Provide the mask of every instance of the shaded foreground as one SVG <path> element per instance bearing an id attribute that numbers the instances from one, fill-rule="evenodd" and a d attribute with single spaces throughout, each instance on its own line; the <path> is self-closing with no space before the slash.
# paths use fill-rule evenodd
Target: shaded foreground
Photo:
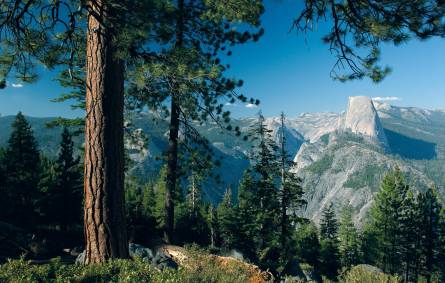
<path id="1" fill-rule="evenodd" d="M 239 283 L 243 282 L 258 283 L 274 282 L 273 274 L 261 270 L 256 266 L 231 257 L 213 255 L 201 250 L 195 246 L 184 248 L 177 246 L 165 245 L 157 248 L 166 254 L 178 264 L 179 268 L 165 268 L 161 270 L 143 259 L 137 257 L 132 260 L 111 260 L 105 263 L 88 265 L 74 264 L 69 265 L 62 263 L 60 258 L 53 259 L 49 263 L 41 265 L 34 264 L 30 261 L 20 260 L 11 260 L 0 266 L 0 282 L 113 282 L 149 282 L 220 283 Z M 368 265 L 358 265 L 342 273 L 338 278 L 338 282 L 363 283 L 396 283 L 401 282 L 399 278 L 384 273 L 378 268 Z M 295 283 L 300 282 L 332 282 L 325 278 L 307 278 L 306 273 L 300 277 L 288 277 L 279 282 Z"/>
<path id="2" fill-rule="evenodd" d="M 179 268 L 175 269 L 167 268 L 160 270 L 140 258 L 132 260 L 113 260 L 102 264 L 82 265 L 78 264 L 68 265 L 63 264 L 60 259 L 54 259 L 49 264 L 35 265 L 29 261 L 21 260 L 12 260 L 0 266 L 0 282 L 191 282 L 201 282 L 205 283 L 218 282 L 247 282 L 258 283 L 272 282 L 273 278 L 270 273 L 261 271 L 258 267 L 243 262 L 234 258 L 211 255 L 194 247 L 184 249 L 176 246 L 162 246 L 164 253 L 168 254 L 179 264 Z"/>

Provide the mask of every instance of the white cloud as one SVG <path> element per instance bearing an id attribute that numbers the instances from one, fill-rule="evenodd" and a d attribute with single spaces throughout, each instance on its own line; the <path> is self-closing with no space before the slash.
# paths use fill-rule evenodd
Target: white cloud
<path id="1" fill-rule="evenodd" d="M 231 106 L 235 107 L 238 106 L 238 105 L 234 103 L 226 102 L 225 105 L 227 106 Z"/>
<path id="2" fill-rule="evenodd" d="M 392 96 L 389 96 L 385 97 L 373 97 L 372 100 L 377 101 L 400 101 L 401 99 L 400 97 Z"/>
<path id="3" fill-rule="evenodd" d="M 22 88 L 23 86 L 23 84 L 19 83 L 13 83 L 10 85 L 14 88 Z"/>
<path id="4" fill-rule="evenodd" d="M 247 108 L 255 108 L 258 106 L 255 104 L 249 103 L 244 106 Z"/>

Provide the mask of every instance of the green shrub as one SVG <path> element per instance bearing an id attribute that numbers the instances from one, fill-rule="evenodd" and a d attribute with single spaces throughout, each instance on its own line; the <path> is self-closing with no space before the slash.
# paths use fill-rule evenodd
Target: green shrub
<path id="1" fill-rule="evenodd" d="M 396 277 L 384 273 L 379 269 L 373 266 L 367 265 L 358 265 L 353 267 L 348 271 L 342 272 L 344 273 L 340 275 L 339 280 L 340 283 L 398 283 L 402 282 Z"/>
<path id="2" fill-rule="evenodd" d="M 144 282 L 167 283 L 239 283 L 249 281 L 250 272 L 244 264 L 234 261 L 229 261 L 224 263 L 217 257 L 207 254 L 202 251 L 195 248 L 188 248 L 187 252 L 189 259 L 185 267 L 181 267 L 177 270 L 173 269 L 167 269 L 160 271 L 151 266 L 147 263 L 139 259 L 133 260 L 114 260 L 102 264 L 82 265 L 68 265 L 61 263 L 60 259 L 54 260 L 48 264 L 40 265 L 33 265 L 23 259 L 19 260 L 11 260 L 0 266 L 0 282 L 9 283 L 41 283 L 39 282 L 62 283 L 116 282 L 123 283 Z"/>

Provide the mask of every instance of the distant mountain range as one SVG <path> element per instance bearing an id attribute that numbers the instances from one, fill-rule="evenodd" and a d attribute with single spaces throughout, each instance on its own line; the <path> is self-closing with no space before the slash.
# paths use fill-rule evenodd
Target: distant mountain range
<path id="1" fill-rule="evenodd" d="M 416 189 L 422 190 L 434 184 L 445 197 L 445 110 L 429 110 L 412 107 L 397 107 L 386 103 L 374 102 L 368 97 L 350 97 L 346 111 L 341 113 L 304 113 L 295 118 L 287 117 L 285 133 L 289 150 L 297 163 L 293 171 L 303 178 L 308 203 L 304 213 L 308 217 L 318 221 L 322 208 L 332 201 L 337 209 L 348 203 L 355 207 L 356 223 L 362 223 L 372 202 L 373 194 L 378 191 L 381 178 L 388 169 L 397 165 L 404 171 L 408 181 Z M 211 143 L 216 155 L 223 158 L 221 167 L 214 170 L 222 176 L 222 183 L 208 181 L 204 195 L 208 200 L 215 202 L 219 201 L 227 186 L 231 185 L 235 191 L 244 170 L 248 165 L 247 155 L 250 149 L 250 143 L 222 129 L 213 122 L 196 127 Z M 149 179 L 156 178 L 162 162 L 158 159 L 167 148 L 167 138 L 168 124 L 166 120 L 152 113 L 144 113 L 133 119 L 132 125 L 147 137 L 147 142 L 127 143 L 131 157 L 134 161 L 133 174 Z M 44 126 L 52 118 L 36 118 L 28 117 L 41 149 L 46 155 L 56 156 L 61 129 L 49 129 Z M 0 117 L 0 146 L 5 146 L 11 131 L 12 116 Z M 233 119 L 232 124 L 239 127 L 244 134 L 257 118 Z M 279 117 L 266 118 L 267 125 L 278 139 Z M 76 142 L 80 146 L 82 137 L 77 137 Z"/>

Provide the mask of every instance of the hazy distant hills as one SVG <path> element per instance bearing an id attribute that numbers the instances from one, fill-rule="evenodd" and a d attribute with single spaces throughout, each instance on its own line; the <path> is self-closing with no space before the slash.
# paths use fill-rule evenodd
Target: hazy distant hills
<path id="1" fill-rule="evenodd" d="M 434 183 L 445 196 L 445 110 L 431 110 L 409 107 L 397 107 L 384 103 L 372 102 L 368 97 L 351 97 L 344 113 L 304 113 L 295 118 L 290 115 L 286 122 L 286 136 L 290 152 L 297 162 L 297 167 L 292 170 L 304 179 L 304 186 L 308 203 L 305 214 L 317 221 L 324 204 L 334 202 L 339 210 L 347 202 L 356 209 L 356 221 L 361 222 L 371 204 L 373 195 L 378 189 L 380 179 L 389 168 L 398 165 L 406 174 L 411 184 L 421 190 Z M 218 201 L 229 184 L 235 189 L 242 174 L 248 163 L 246 156 L 250 148 L 250 143 L 223 130 L 212 122 L 198 127 L 199 131 L 209 139 L 217 156 L 222 157 L 222 166 L 215 171 L 221 175 L 223 182 L 219 184 L 214 182 L 206 183 L 205 197 L 212 201 Z M 147 139 L 143 144 L 127 143 L 131 157 L 134 161 L 133 174 L 147 178 L 155 178 L 162 163 L 159 158 L 166 149 L 168 125 L 167 121 L 150 113 L 144 113 L 133 119 L 133 127 L 143 132 Z M 52 118 L 34 118 L 28 117 L 40 146 L 45 155 L 56 156 L 59 142 L 60 129 L 49 129 L 44 126 Z M 5 146 L 11 131 L 12 116 L 0 117 L 0 146 Z M 239 126 L 244 134 L 255 121 L 253 117 L 233 120 L 234 126 Z M 279 129 L 279 117 L 266 118 L 266 123 L 276 137 Z M 81 146 L 81 137 L 77 137 L 76 143 Z"/>

